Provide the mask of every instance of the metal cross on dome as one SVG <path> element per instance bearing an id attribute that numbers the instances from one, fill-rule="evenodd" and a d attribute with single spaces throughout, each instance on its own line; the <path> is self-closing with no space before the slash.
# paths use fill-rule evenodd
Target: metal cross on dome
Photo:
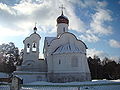
<path id="1" fill-rule="evenodd" d="M 37 23 L 36 21 L 35 24 L 35 28 L 37 24 Z"/>
<path id="2" fill-rule="evenodd" d="M 59 7 L 61 10 L 63 16 L 63 11 L 65 8 L 63 5 L 63 3 L 61 7 Z"/>

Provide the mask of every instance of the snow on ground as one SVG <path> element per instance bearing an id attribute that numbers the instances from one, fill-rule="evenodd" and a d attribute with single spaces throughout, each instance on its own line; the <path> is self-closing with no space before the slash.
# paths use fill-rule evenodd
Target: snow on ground
<path id="1" fill-rule="evenodd" d="M 39 81 L 25 84 L 29 86 L 24 86 L 19 90 L 120 90 L 120 80 L 91 80 L 93 81 L 81 82 L 76 82 L 62 83 L 54 83 Z M 48 86 L 44 86 L 45 85 L 49 85 Z M 44 85 L 42 86 L 40 85 Z M 62 85 L 64 86 L 61 86 Z"/>
<path id="2" fill-rule="evenodd" d="M 60 83 L 54 83 L 41 81 L 31 82 L 33 83 L 28 83 L 25 85 L 82 85 L 95 84 L 103 84 L 116 83 L 120 83 L 120 80 L 91 80 L 93 81 L 80 82 L 74 82 Z"/>
<path id="3" fill-rule="evenodd" d="M 109 86 L 98 86 L 84 87 L 32 87 L 24 88 L 24 87 L 19 90 L 120 90 L 120 85 L 116 86 L 114 86 L 110 85 L 112 86 L 107 87 Z"/>
<path id="4" fill-rule="evenodd" d="M 21 89 L 19 90 L 120 90 L 120 80 L 91 80 L 93 81 L 81 82 L 76 82 L 62 83 L 53 83 L 40 81 L 29 83 L 22 85 Z M 9 85 L 5 86 L 7 85 L 0 85 L 0 90 L 10 90 L 8 86 Z M 48 85 L 49 86 L 44 86 L 44 85 Z M 64 85 L 62 86 L 61 86 L 59 85 Z M 65 85 L 67 86 L 63 86 Z"/>

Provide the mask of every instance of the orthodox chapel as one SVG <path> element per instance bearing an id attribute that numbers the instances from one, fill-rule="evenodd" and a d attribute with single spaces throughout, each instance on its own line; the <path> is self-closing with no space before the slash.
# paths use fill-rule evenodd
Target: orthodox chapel
<path id="1" fill-rule="evenodd" d="M 39 42 L 42 37 L 37 33 L 37 29 L 36 25 L 34 28 L 34 32 L 28 37 L 23 41 L 24 45 L 23 54 L 23 60 L 22 65 L 17 67 L 17 69 L 14 73 L 14 74 L 20 76 L 22 79 L 23 77 L 23 83 L 28 83 L 38 81 L 58 82 L 70 82 L 87 81 L 91 80 L 91 77 L 89 68 L 86 55 L 86 51 L 87 47 L 85 43 L 81 40 L 77 39 L 77 37 L 72 33 L 70 33 L 68 28 L 69 24 L 69 19 L 65 16 L 64 15 L 62 10 L 62 14 L 57 18 L 57 33 L 56 37 L 45 37 L 43 50 L 44 58 L 45 59 L 39 59 Z"/>

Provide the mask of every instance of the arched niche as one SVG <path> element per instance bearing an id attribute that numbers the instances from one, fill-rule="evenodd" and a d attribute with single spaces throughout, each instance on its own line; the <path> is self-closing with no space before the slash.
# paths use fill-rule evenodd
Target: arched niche
<path id="1" fill-rule="evenodd" d="M 27 47 L 26 51 L 27 49 L 27 53 L 30 53 L 30 44 L 28 42 Z"/>
<path id="2" fill-rule="evenodd" d="M 37 51 L 37 44 L 38 43 L 34 42 L 32 44 L 32 51 L 35 52 Z"/>

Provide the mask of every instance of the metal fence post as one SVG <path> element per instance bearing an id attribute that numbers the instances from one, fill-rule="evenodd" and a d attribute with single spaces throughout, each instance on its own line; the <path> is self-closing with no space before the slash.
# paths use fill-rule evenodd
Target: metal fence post
<path id="1" fill-rule="evenodd" d="M 80 87 L 78 87 L 78 90 L 80 90 Z"/>

